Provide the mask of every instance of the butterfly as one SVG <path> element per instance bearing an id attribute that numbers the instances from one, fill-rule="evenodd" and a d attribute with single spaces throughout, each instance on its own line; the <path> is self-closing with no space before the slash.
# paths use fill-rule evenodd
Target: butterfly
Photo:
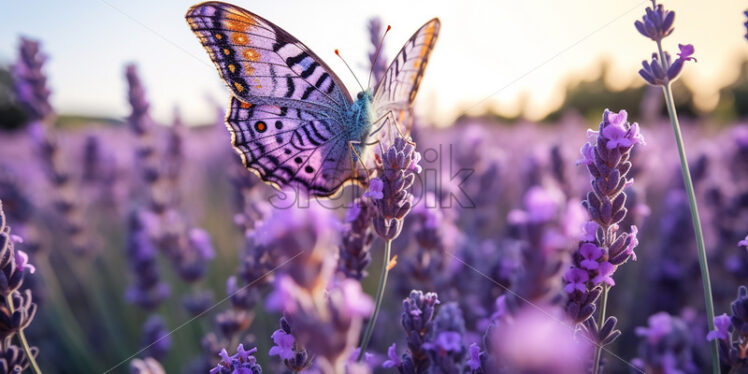
<path id="1" fill-rule="evenodd" d="M 302 189 L 313 196 L 326 197 L 335 195 L 347 183 L 366 187 L 368 173 L 365 165 L 359 169 L 368 147 L 394 134 L 393 123 L 403 125 L 407 134 L 413 119 L 413 103 L 440 30 L 440 21 L 436 18 L 427 22 L 407 41 L 374 89 L 360 91 L 354 100 L 338 76 L 314 53 L 296 38 L 269 21 L 240 7 L 220 2 L 206 2 L 191 7 L 186 14 L 187 22 L 206 50 L 232 95 L 226 122 L 234 148 L 240 156 L 245 167 L 276 188 L 290 187 Z"/>

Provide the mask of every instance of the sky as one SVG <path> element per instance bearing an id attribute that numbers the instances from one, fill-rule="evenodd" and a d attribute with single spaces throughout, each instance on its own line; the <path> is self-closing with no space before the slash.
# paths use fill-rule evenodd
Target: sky
<path id="1" fill-rule="evenodd" d="M 389 0 L 251 1 L 241 0 L 233 3 L 258 14 L 290 32 L 328 63 L 353 93 L 358 91 L 356 81 L 333 52 L 337 47 L 363 82 L 368 74 L 367 54 L 370 47 L 366 28 L 368 17 L 378 16 L 393 28 L 386 38 L 384 54 L 390 59 L 417 28 L 434 16 L 442 20 L 441 33 L 416 101 L 417 112 L 430 122 L 445 126 L 462 113 L 480 114 L 490 107 L 509 116 L 517 113 L 521 100 L 527 100 L 526 115 L 532 119 L 541 118 L 561 103 L 563 87 L 571 80 L 596 78 L 601 58 L 612 64 L 606 80 L 615 90 L 639 83 L 636 73 L 642 60 L 656 50 L 653 42 L 638 34 L 633 25 L 650 3 L 645 0 L 575 0 L 479 1 Z M 169 123 L 177 106 L 185 122 L 197 124 L 215 120 L 215 102 L 228 103 L 229 94 L 199 43 L 184 20 L 184 14 L 194 1 L 100 0 L 37 1 L 3 0 L 0 4 L 0 64 L 13 63 L 20 35 L 40 39 L 49 58 L 46 69 L 53 94 L 52 102 L 59 113 L 125 117 L 128 113 L 123 67 L 129 62 L 136 63 L 146 86 L 155 120 Z M 665 40 L 665 49 L 677 53 L 677 43 L 694 43 L 698 63 L 687 66 L 684 80 L 695 92 L 695 102 L 705 110 L 716 104 L 718 89 L 736 77 L 739 59 L 748 57 L 748 43 L 745 39 L 745 0 L 669 0 L 665 6 L 676 11 L 675 32 Z"/>

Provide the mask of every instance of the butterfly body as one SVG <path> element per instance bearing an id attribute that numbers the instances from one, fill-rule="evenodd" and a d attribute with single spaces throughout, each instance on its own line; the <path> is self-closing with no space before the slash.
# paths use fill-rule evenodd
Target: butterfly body
<path id="1" fill-rule="evenodd" d="M 365 89 L 353 99 L 341 81 L 324 62 L 305 45 L 276 25 L 244 9 L 222 2 L 206 2 L 191 7 L 186 16 L 188 23 L 208 53 L 232 95 L 229 111 L 226 121 L 232 144 L 246 167 L 266 182 L 278 187 L 297 187 L 315 196 L 332 196 L 346 183 L 367 185 L 367 146 L 391 135 L 391 126 L 383 126 L 381 121 L 388 117 L 406 128 L 401 132 L 407 133 L 412 119 L 412 104 L 440 28 L 439 19 L 433 19 L 420 28 L 407 42 L 374 89 Z"/>
<path id="2" fill-rule="evenodd" d="M 373 108 L 373 94 L 369 89 L 358 94 L 356 99 L 351 107 L 346 120 L 347 125 L 348 141 L 356 152 L 352 155 L 353 161 L 358 161 L 358 155 L 362 155 L 365 149 L 366 143 L 372 129 L 375 120 Z"/>

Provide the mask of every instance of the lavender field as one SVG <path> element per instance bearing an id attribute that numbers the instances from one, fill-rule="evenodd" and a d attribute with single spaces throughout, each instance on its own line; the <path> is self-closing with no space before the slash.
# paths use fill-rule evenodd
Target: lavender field
<path id="1" fill-rule="evenodd" d="M 153 99 L 162 88 L 135 55 L 101 86 L 118 87 L 129 114 L 96 116 L 56 108 L 52 99 L 61 88 L 51 84 L 55 56 L 46 51 L 52 42 L 33 36 L 33 27 L 15 40 L 12 58 L 0 67 L 0 309 L 0 373 L 313 373 L 330 374 L 405 373 L 409 374 L 748 373 L 748 57 L 748 10 L 742 15 L 742 61 L 708 110 L 694 101 L 700 87 L 679 80 L 704 59 L 699 46 L 670 37 L 674 28 L 695 28 L 675 17 L 679 3 L 644 2 L 625 18 L 631 40 L 649 40 L 652 51 L 628 72 L 634 83 L 622 89 L 609 87 L 603 61 L 598 76 L 568 84 L 562 102 L 542 118 L 487 110 L 482 115 L 462 110 L 446 126 L 418 114 L 409 134 L 390 129 L 360 155 L 340 154 L 365 174 L 345 174 L 360 183 L 347 185 L 331 197 L 315 196 L 316 181 L 298 183 L 257 162 L 271 152 L 245 138 L 274 128 L 239 116 L 259 104 L 226 78 L 235 68 L 211 53 L 210 43 L 223 40 L 218 28 L 199 34 L 216 14 L 212 8 L 190 10 L 183 32 L 193 28 L 229 86 L 219 98 L 196 91 L 215 120 L 196 123 L 177 105 L 168 121 L 157 120 L 154 108 L 171 106 Z M 383 37 L 387 23 L 374 16 L 363 26 L 370 38 L 360 42 L 374 83 L 404 79 L 388 68 L 399 46 L 402 41 Z M 422 28 L 429 42 L 438 36 L 438 20 Z M 423 94 L 414 105 L 428 108 L 443 104 Z M 422 75 L 430 52 L 423 50 L 416 66 Z M 272 28 L 279 40 L 272 48 L 283 54 L 282 33 Z M 322 65 L 315 62 L 300 74 L 306 78 Z M 366 97 L 351 86 L 351 104 Z M 451 80 L 425 73 L 423 80 Z M 262 20 L 244 15 L 253 28 Z M 315 135 L 307 132 L 304 140 L 314 144 Z"/>

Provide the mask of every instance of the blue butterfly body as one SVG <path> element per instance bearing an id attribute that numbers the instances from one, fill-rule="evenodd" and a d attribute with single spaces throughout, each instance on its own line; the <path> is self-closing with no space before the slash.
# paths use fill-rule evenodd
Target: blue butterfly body
<path id="1" fill-rule="evenodd" d="M 374 89 L 361 91 L 354 100 L 340 80 L 324 62 L 301 42 L 276 25 L 244 9 L 222 2 L 208 2 L 192 6 L 185 17 L 207 51 L 232 94 L 227 122 L 232 144 L 246 167 L 265 181 L 279 188 L 288 186 L 300 188 L 315 196 L 332 196 L 346 183 L 367 185 L 367 145 L 388 138 L 391 126 L 382 126 L 382 120 L 387 116 L 405 128 L 406 134 L 412 122 L 412 105 L 440 27 L 439 19 L 433 19 L 420 28 L 406 43 Z"/>

